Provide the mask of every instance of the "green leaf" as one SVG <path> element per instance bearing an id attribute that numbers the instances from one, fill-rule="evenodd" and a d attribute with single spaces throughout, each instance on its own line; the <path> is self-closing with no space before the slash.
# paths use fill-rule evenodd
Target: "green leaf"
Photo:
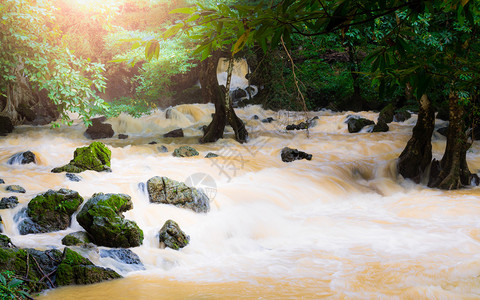
<path id="1" fill-rule="evenodd" d="M 181 13 L 182 14 L 192 14 L 196 11 L 195 7 L 183 7 L 185 8 L 180 8 L 174 9 L 169 12 L 169 14 Z"/>
<path id="2" fill-rule="evenodd" d="M 250 31 L 245 31 L 236 42 L 233 46 L 232 51 L 232 55 L 233 55 L 240 51 L 243 47 L 244 46 L 247 39 L 249 35 Z"/>

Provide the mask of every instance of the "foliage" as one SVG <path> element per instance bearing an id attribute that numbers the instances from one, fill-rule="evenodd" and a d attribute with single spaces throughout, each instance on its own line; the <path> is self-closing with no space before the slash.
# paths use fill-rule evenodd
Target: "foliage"
<path id="1" fill-rule="evenodd" d="M 23 280 L 17 279 L 12 271 L 4 271 L 0 273 L 0 299 L 20 299 L 31 298 L 29 294 L 26 290 Z"/>
<path id="2" fill-rule="evenodd" d="M 123 97 L 116 99 L 110 103 L 110 108 L 107 115 L 108 118 L 112 117 L 116 117 L 122 113 L 126 113 L 132 116 L 137 118 L 151 113 L 152 108 L 156 108 L 152 104 L 147 101 L 141 99 L 135 98 L 131 98 Z"/>

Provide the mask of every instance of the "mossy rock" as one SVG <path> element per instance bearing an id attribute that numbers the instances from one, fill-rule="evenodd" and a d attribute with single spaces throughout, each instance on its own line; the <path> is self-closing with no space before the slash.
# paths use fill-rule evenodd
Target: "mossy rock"
<path id="1" fill-rule="evenodd" d="M 0 247 L 7 248 L 12 248 L 13 246 L 13 245 L 10 238 L 8 236 L 1 234 L 0 235 Z M 1 221 L 1 217 L 0 219 Z"/>
<path id="2" fill-rule="evenodd" d="M 166 177 L 154 176 L 147 181 L 147 189 L 150 202 L 157 203 L 169 204 L 184 208 L 190 209 L 196 212 L 208 212 L 210 208 L 209 205 L 209 199 L 207 195 L 198 189 L 187 186 L 185 183 L 176 181 Z"/>
<path id="3" fill-rule="evenodd" d="M 141 245 L 144 237 L 142 231 L 135 222 L 129 220 L 125 220 L 122 213 L 133 208 L 133 204 L 130 196 L 123 194 L 110 194 L 96 193 L 85 204 L 77 216 L 77 220 L 92 238 L 95 244 L 102 246 L 124 248 L 135 247 Z"/>
<path id="4" fill-rule="evenodd" d="M 91 243 L 90 239 L 87 233 L 83 231 L 79 231 L 77 232 L 71 233 L 65 236 L 62 240 L 62 244 L 68 246 L 78 246 L 85 245 Z"/>
<path id="5" fill-rule="evenodd" d="M 374 125 L 372 133 L 373 132 L 385 132 L 389 131 L 389 127 L 383 120 L 379 120 L 377 123 L 377 124 Z"/>
<path id="6" fill-rule="evenodd" d="M 390 103 L 386 106 L 380 111 L 377 123 L 381 123 L 379 122 L 382 121 L 386 123 L 391 123 L 393 120 L 394 115 L 394 111 L 395 109 L 393 104 L 391 103 Z"/>
<path id="7" fill-rule="evenodd" d="M 159 236 L 160 247 L 163 248 L 167 247 L 176 250 L 178 250 L 188 245 L 190 239 L 189 236 L 184 233 L 176 222 L 172 220 L 167 220 L 163 226 L 160 231 Z"/>
<path id="8" fill-rule="evenodd" d="M 187 157 L 198 156 L 199 154 L 197 150 L 189 146 L 181 146 L 173 151 L 172 155 L 175 157 Z"/>
<path id="9" fill-rule="evenodd" d="M 89 146 L 85 147 L 77 148 L 74 153 L 74 158 L 66 165 L 61 167 L 55 168 L 51 171 L 54 173 L 66 172 L 71 173 L 78 173 L 82 172 L 86 170 L 91 170 L 99 172 L 104 171 L 111 171 L 111 152 L 103 143 L 99 142 L 92 142 Z"/>
<path id="10" fill-rule="evenodd" d="M 57 269 L 56 276 L 56 285 L 63 286 L 75 284 L 91 284 L 122 277 L 119 274 L 110 269 L 96 266 L 89 260 L 76 252 L 66 247 L 63 253 L 63 258 Z"/>
<path id="11" fill-rule="evenodd" d="M 22 234 L 51 232 L 65 229 L 69 227 L 71 223 L 71 217 L 73 214 L 79 207 L 83 201 L 83 199 L 78 192 L 67 189 L 61 189 L 57 191 L 50 190 L 33 198 L 29 203 L 26 211 L 27 215 L 36 226 L 27 226 L 28 221 L 25 221 L 19 225 L 20 233 Z"/>

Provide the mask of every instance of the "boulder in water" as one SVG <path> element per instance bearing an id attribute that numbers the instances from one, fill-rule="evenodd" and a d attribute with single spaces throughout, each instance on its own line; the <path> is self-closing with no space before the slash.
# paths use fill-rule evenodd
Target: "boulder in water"
<path id="1" fill-rule="evenodd" d="M 406 110 L 404 110 L 396 112 L 393 118 L 393 121 L 398 122 L 403 122 L 411 118 L 411 114 L 410 112 Z"/>
<path id="2" fill-rule="evenodd" d="M 92 142 L 89 146 L 85 147 L 77 148 L 74 153 L 74 157 L 67 165 L 60 167 L 55 168 L 50 172 L 56 173 L 65 172 L 74 173 L 78 173 L 82 172 L 86 170 L 93 170 L 98 172 L 105 171 L 111 171 L 110 166 L 111 152 L 103 143 L 99 142 Z"/>
<path id="3" fill-rule="evenodd" d="M 160 153 L 164 153 L 168 152 L 168 148 L 166 146 L 162 145 L 163 146 L 157 147 L 157 149 Z"/>
<path id="4" fill-rule="evenodd" d="M 346 121 L 348 128 L 349 133 L 354 133 L 359 132 L 366 126 L 375 124 L 376 123 L 372 121 L 367 119 L 356 116 L 349 116 Z"/>
<path id="5" fill-rule="evenodd" d="M 62 239 L 62 244 L 68 246 L 80 246 L 85 245 L 91 243 L 90 239 L 87 233 L 83 231 L 77 231 L 79 232 L 74 232 L 67 235 Z"/>
<path id="6" fill-rule="evenodd" d="M 219 157 L 219 155 L 212 152 L 210 152 L 204 157 L 207 158 Z"/>
<path id="7" fill-rule="evenodd" d="M 270 123 L 276 120 L 273 119 L 275 118 L 269 117 L 268 118 L 262 119 L 261 122 L 264 123 Z"/>
<path id="8" fill-rule="evenodd" d="M 125 134 L 119 134 L 118 137 L 118 139 L 127 139 L 129 136 Z"/>
<path id="9" fill-rule="evenodd" d="M 388 126 L 383 120 L 379 119 L 377 123 L 377 124 L 374 125 L 372 133 L 373 132 L 388 132 L 389 128 Z"/>
<path id="10" fill-rule="evenodd" d="M 67 189 L 61 189 L 57 191 L 49 190 L 42 194 L 38 195 L 30 201 L 27 207 L 26 214 L 28 218 L 19 223 L 19 230 L 22 235 L 33 233 L 39 233 L 52 232 L 65 229 L 69 227 L 71 223 L 71 217 L 81 204 L 83 199 L 78 192 Z"/>
<path id="11" fill-rule="evenodd" d="M 305 159 L 310 160 L 312 159 L 312 155 L 305 152 L 294 149 L 287 147 L 286 147 L 282 149 L 281 154 L 281 158 L 283 162 L 291 162 L 297 160 Z"/>
<path id="12" fill-rule="evenodd" d="M 188 245 L 190 239 L 189 236 L 184 233 L 176 222 L 172 220 L 167 220 L 161 229 L 159 233 L 159 237 L 160 247 L 163 248 L 167 247 L 176 250 L 178 250 Z"/>
<path id="13" fill-rule="evenodd" d="M 309 120 L 308 118 L 306 122 L 301 122 L 298 124 L 294 124 L 288 125 L 286 126 L 286 130 L 301 130 L 310 128 L 315 126 L 317 122 L 316 120 L 317 120 L 320 118 L 317 116 L 314 117 L 310 119 Z"/>
<path id="14" fill-rule="evenodd" d="M 72 250 L 66 247 L 63 253 L 63 260 L 58 266 L 56 274 L 56 282 L 59 286 L 63 286 L 77 284 L 91 284 L 113 279 L 122 278 L 119 274 L 111 269 L 95 266 L 91 261 Z"/>
<path id="15" fill-rule="evenodd" d="M 24 188 L 18 185 L 10 185 L 6 187 L 6 190 L 11 192 L 20 193 L 24 193 L 27 191 Z"/>
<path id="16" fill-rule="evenodd" d="M 164 134 L 163 137 L 167 138 L 168 137 L 178 138 L 179 137 L 184 137 L 184 133 L 182 128 L 178 128 L 180 129 L 176 129 Z"/>
<path id="17" fill-rule="evenodd" d="M 23 164 L 36 163 L 36 157 L 34 153 L 30 151 L 25 151 L 27 152 L 20 152 L 15 154 L 8 159 L 7 164 L 11 165 L 16 164 Z"/>
<path id="18" fill-rule="evenodd" d="M 5 184 L 5 181 L 2 179 L 0 179 L 0 184 Z"/>
<path id="19" fill-rule="evenodd" d="M 14 128 L 13 124 L 10 118 L 6 116 L 0 116 L 0 135 L 3 136 L 7 135 L 7 134 L 12 132 Z"/>
<path id="20" fill-rule="evenodd" d="M 161 177 L 157 176 L 149 179 L 147 182 L 147 189 L 150 202 L 156 203 L 169 204 L 184 208 L 190 209 L 196 212 L 209 212 L 209 198 L 202 191 L 188 186 L 184 183 L 173 180 L 166 177 Z"/>
<path id="21" fill-rule="evenodd" d="M 18 198 L 15 196 L 11 196 L 9 197 L 3 197 L 0 201 L 0 209 L 8 209 L 16 207 L 19 203 Z"/>
<path id="22" fill-rule="evenodd" d="M 96 193 L 85 204 L 77 216 L 77 220 L 92 238 L 96 245 L 119 248 L 124 248 L 135 247 L 141 245 L 144 237 L 143 232 L 136 223 L 130 220 L 125 220 L 122 213 L 133 208 L 133 204 L 129 195 L 123 194 L 112 194 Z"/>
<path id="23" fill-rule="evenodd" d="M 100 118 L 95 118 L 91 119 L 92 123 L 92 125 L 88 127 L 84 134 L 86 138 L 93 139 L 98 139 L 109 138 L 113 137 L 114 133 L 113 128 L 112 130 L 112 125 L 107 123 L 102 123 L 107 120 L 106 119 L 105 117 L 98 117 Z"/>
<path id="24" fill-rule="evenodd" d="M 394 105 L 391 103 L 390 103 L 386 106 L 380 111 L 377 123 L 381 123 L 379 122 L 382 121 L 385 123 L 390 123 L 393 121 L 394 115 Z"/>
<path id="25" fill-rule="evenodd" d="M 75 174 L 71 173 L 66 173 L 66 177 L 71 181 L 75 182 L 79 182 L 81 181 L 81 177 Z"/>
<path id="26" fill-rule="evenodd" d="M 198 156 L 199 154 L 197 150 L 189 146 L 182 146 L 176 149 L 175 149 L 172 155 L 176 157 L 187 157 Z"/>
<path id="27" fill-rule="evenodd" d="M 132 265 L 136 265 L 140 267 L 139 269 L 144 269 L 143 265 L 139 257 L 139 256 L 129 249 L 101 249 L 100 252 L 100 257 L 104 258 L 108 257 L 125 264 Z"/>

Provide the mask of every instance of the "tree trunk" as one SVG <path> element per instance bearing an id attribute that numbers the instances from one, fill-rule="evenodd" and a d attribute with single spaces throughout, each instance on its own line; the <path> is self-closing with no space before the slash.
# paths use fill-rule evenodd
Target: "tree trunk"
<path id="1" fill-rule="evenodd" d="M 23 74 L 23 64 L 20 64 L 11 71 L 16 78 L 15 82 L 7 83 L 6 100 L 5 105 L 1 113 L 3 115 L 9 117 L 13 124 L 14 125 L 20 125 L 25 121 L 26 117 L 22 115 L 18 110 L 22 108 L 27 108 L 33 105 L 35 101 L 33 94 L 27 79 Z"/>
<path id="2" fill-rule="evenodd" d="M 217 77 L 217 66 L 221 55 L 221 51 L 216 51 L 208 58 L 202 62 L 203 65 L 200 74 L 200 81 L 202 88 L 202 95 L 204 99 L 210 99 L 215 105 L 215 112 L 212 121 L 206 129 L 204 135 L 200 140 L 201 143 L 205 143 L 214 142 L 223 137 L 224 129 L 227 123 L 231 125 L 235 133 L 235 138 L 238 142 L 242 143 L 246 142 L 248 135 L 244 124 L 235 113 L 232 103 L 226 95 L 228 90 L 219 87 Z M 231 69 L 229 75 L 231 78 Z"/>
<path id="3" fill-rule="evenodd" d="M 431 174 L 428 186 L 447 190 L 456 189 L 469 184 L 471 176 L 466 160 L 466 153 L 471 144 L 467 141 L 467 137 L 465 129 L 465 122 L 464 117 L 465 111 L 464 106 L 458 103 L 458 96 L 455 92 L 451 92 L 449 96 L 449 126 L 447 134 L 447 143 L 445 151 L 441 161 L 432 163 L 432 168 L 435 168 L 435 172 L 431 172 Z"/>
<path id="4" fill-rule="evenodd" d="M 405 148 L 398 158 L 398 171 L 404 178 L 413 180 L 414 182 L 419 183 L 424 175 L 427 168 L 430 165 L 432 157 L 432 151 L 431 138 L 434 128 L 434 123 L 435 119 L 434 115 L 434 111 L 430 101 L 424 93 L 419 102 L 419 111 L 417 123 L 413 129 L 412 137 L 408 142 Z"/>

